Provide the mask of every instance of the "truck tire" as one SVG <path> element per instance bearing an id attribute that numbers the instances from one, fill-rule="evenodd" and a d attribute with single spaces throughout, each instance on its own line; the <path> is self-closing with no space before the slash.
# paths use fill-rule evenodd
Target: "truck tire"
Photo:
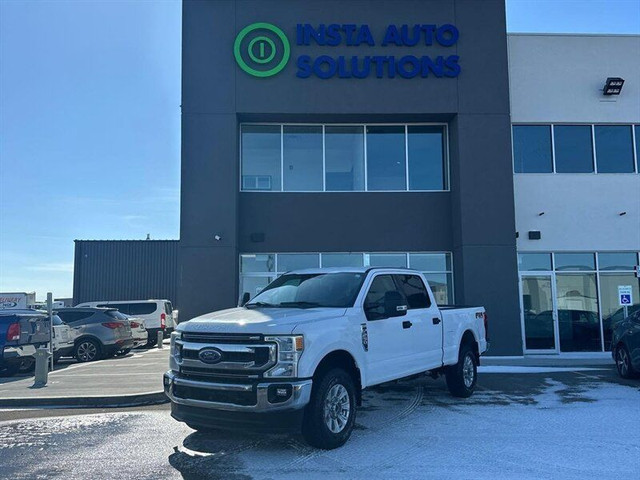
<path id="1" fill-rule="evenodd" d="M 447 368 L 446 373 L 446 383 L 451 394 L 456 397 L 467 398 L 471 396 L 475 388 L 477 381 L 477 359 L 472 346 L 468 343 L 463 343 L 460 348 L 458 363 Z"/>
<path id="2" fill-rule="evenodd" d="M 307 443 L 314 447 L 328 450 L 337 448 L 345 444 L 351 435 L 355 423 L 356 411 L 356 399 L 354 382 L 351 376 L 344 370 L 336 368 L 330 370 L 320 377 L 313 385 L 310 402 L 305 409 L 302 427 L 302 433 Z"/>

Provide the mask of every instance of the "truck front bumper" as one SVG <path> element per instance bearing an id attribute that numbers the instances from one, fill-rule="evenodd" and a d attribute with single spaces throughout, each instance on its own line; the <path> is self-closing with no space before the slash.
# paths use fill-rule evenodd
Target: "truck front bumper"
<path id="1" fill-rule="evenodd" d="M 311 396 L 312 380 L 282 381 L 251 384 L 244 384 L 209 382 L 199 381 L 182 378 L 172 371 L 164 373 L 164 391 L 173 404 L 188 407 L 233 412 L 264 413 L 300 410 L 308 404 Z"/>

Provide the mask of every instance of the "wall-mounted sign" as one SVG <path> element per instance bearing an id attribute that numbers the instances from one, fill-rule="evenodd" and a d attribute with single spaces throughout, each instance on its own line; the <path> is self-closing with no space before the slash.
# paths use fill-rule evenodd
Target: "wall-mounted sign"
<path id="1" fill-rule="evenodd" d="M 632 292 L 632 286 L 618 286 L 618 290 L 619 306 L 628 306 L 633 305 Z"/>
<path id="2" fill-rule="evenodd" d="M 299 52 L 295 61 L 297 77 L 303 79 L 314 77 L 325 79 L 337 78 L 348 79 L 376 78 L 380 79 L 400 77 L 408 79 L 415 78 L 441 77 L 456 78 L 461 72 L 458 55 L 425 55 L 424 50 L 431 46 L 452 47 L 458 42 L 459 30 L 452 24 L 437 25 L 427 24 L 405 25 L 388 25 L 377 39 L 368 25 L 344 24 L 297 24 L 295 43 Z M 234 42 L 234 56 L 240 68 L 248 74 L 257 77 L 269 77 L 277 74 L 286 67 L 291 56 L 290 41 L 282 30 L 273 24 L 261 22 L 248 25 L 239 32 Z M 354 47 L 354 55 L 333 55 L 330 50 L 336 47 Z M 314 56 L 304 53 L 305 47 L 325 47 L 328 52 Z M 393 55 L 387 51 L 390 46 L 410 49 L 411 54 L 398 55 L 395 48 Z"/>

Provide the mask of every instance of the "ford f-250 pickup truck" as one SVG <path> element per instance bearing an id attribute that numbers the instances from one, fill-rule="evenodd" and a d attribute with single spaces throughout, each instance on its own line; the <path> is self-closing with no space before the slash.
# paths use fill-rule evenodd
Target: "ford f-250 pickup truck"
<path id="1" fill-rule="evenodd" d="M 293 271 L 280 276 L 244 306 L 207 314 L 180 324 L 171 337 L 170 369 L 164 376 L 164 389 L 171 401 L 172 417 L 197 430 L 244 426 L 272 431 L 300 427 L 307 442 L 317 448 L 330 449 L 343 445 L 351 435 L 364 388 L 422 373 L 445 374 L 449 390 L 455 396 L 468 398 L 474 391 L 480 357 L 487 349 L 486 333 L 487 319 L 484 308 L 438 308 L 429 285 L 422 274 L 414 270 L 383 268 L 336 268 Z"/>

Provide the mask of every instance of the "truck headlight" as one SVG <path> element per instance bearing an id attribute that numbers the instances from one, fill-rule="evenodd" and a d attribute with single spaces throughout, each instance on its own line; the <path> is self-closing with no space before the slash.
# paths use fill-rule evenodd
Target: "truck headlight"
<path id="1" fill-rule="evenodd" d="M 296 377 L 299 358 L 302 354 L 304 349 L 304 338 L 300 335 L 295 336 L 275 336 L 265 337 L 265 342 L 275 342 L 277 345 L 277 354 L 278 356 L 276 365 L 264 373 L 265 377 Z"/>
<path id="2" fill-rule="evenodd" d="M 174 371 L 179 371 L 179 366 L 178 364 L 181 360 L 182 347 L 182 343 L 178 343 L 177 340 L 181 340 L 182 336 L 182 332 L 178 332 L 174 331 L 171 335 L 170 346 L 170 357 L 169 359 L 170 369 Z"/>

